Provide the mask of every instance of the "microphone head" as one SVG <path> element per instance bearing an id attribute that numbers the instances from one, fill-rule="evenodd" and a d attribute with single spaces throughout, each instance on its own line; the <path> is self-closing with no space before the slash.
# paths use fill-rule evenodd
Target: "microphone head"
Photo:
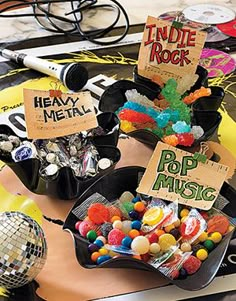
<path id="1" fill-rule="evenodd" d="M 88 80 L 88 72 L 86 68 L 80 64 L 76 63 L 71 63 L 73 64 L 66 64 L 61 71 L 60 78 L 63 83 L 68 89 L 76 92 L 77 91 L 81 90 L 86 84 Z"/>

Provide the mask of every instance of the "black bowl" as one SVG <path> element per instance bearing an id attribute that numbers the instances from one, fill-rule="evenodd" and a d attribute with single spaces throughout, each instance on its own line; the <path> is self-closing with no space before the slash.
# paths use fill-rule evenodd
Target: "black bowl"
<path id="1" fill-rule="evenodd" d="M 113 161 L 113 165 L 105 170 L 99 172 L 96 176 L 82 180 L 76 177 L 73 171 L 70 167 L 64 167 L 60 168 L 58 176 L 54 179 L 44 179 L 39 173 L 41 163 L 38 158 L 34 158 L 18 162 L 15 162 L 10 158 L 0 155 L 0 159 L 10 167 L 25 186 L 31 191 L 37 194 L 47 195 L 61 199 L 73 199 L 80 196 L 87 188 L 101 177 L 113 170 L 119 160 L 121 155 L 119 150 L 116 146 L 119 138 L 119 120 L 115 114 L 107 112 L 98 115 L 98 124 L 104 129 L 109 131 L 116 127 L 116 129 L 110 134 L 102 136 L 95 136 L 92 140 L 98 151 L 100 158 L 108 158 Z M 6 125 L 0 125 L 0 132 L 9 135 L 14 135 L 13 131 Z"/>
<path id="2" fill-rule="evenodd" d="M 193 145 L 190 147 L 182 147 L 180 148 L 185 149 L 191 152 L 195 150 L 197 146 L 199 146 L 202 141 L 206 141 L 210 139 L 217 129 L 222 119 L 221 114 L 217 111 L 223 99 L 225 94 L 223 89 L 219 87 L 211 87 L 212 94 L 209 96 L 199 98 L 196 102 L 192 107 L 192 114 L 191 121 L 192 125 L 197 125 L 202 127 L 204 131 L 204 135 L 200 138 L 194 141 Z M 103 112 L 114 112 L 124 105 L 127 100 L 125 93 L 128 90 L 135 89 L 141 94 L 147 96 L 150 100 L 154 100 L 160 93 L 160 89 L 156 88 L 155 90 L 146 85 L 127 80 L 121 80 L 116 82 L 107 88 L 101 96 L 99 103 L 99 109 Z M 152 147 L 155 147 L 160 138 L 149 130 L 141 129 L 126 133 L 126 134 L 136 139 L 141 142 L 146 144 Z"/>
<path id="3" fill-rule="evenodd" d="M 120 257 L 109 260 L 97 266 L 91 261 L 89 252 L 88 251 L 88 241 L 81 237 L 75 229 L 75 224 L 78 220 L 72 212 L 77 207 L 85 201 L 90 196 L 94 193 L 97 192 L 106 197 L 108 201 L 116 200 L 125 190 L 134 193 L 138 185 L 140 177 L 142 176 L 145 170 L 144 167 L 132 166 L 114 170 L 108 175 L 101 178 L 88 189 L 81 196 L 74 205 L 67 217 L 64 224 L 63 229 L 70 232 L 74 241 L 74 244 L 76 256 L 79 263 L 82 267 L 91 269 L 96 268 L 128 268 L 139 269 L 154 272 L 153 276 L 162 274 L 152 266 L 142 261 L 128 257 Z M 168 281 L 185 290 L 198 290 L 208 286 L 214 278 L 222 262 L 233 234 L 233 231 L 232 231 L 226 235 L 221 242 L 209 255 L 206 261 L 203 262 L 199 271 L 183 280 L 173 280 L 166 277 Z M 227 198 L 231 207 L 230 209 L 228 205 L 226 207 L 232 216 L 236 216 L 236 206 L 233 205 L 236 195 L 236 191 L 225 182 L 221 190 L 221 194 Z"/>

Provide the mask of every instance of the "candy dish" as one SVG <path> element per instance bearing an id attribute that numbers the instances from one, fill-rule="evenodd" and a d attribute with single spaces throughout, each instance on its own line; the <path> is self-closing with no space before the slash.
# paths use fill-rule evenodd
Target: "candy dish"
<path id="1" fill-rule="evenodd" d="M 195 101 L 191 106 L 192 110 L 191 115 L 191 126 L 201 126 L 205 133 L 199 138 L 194 140 L 193 145 L 185 147 L 180 147 L 189 151 L 196 150 L 196 149 L 202 141 L 207 141 L 216 131 L 222 119 L 221 114 L 217 111 L 224 97 L 224 89 L 217 87 L 211 87 L 211 95 L 202 97 Z M 104 112 L 117 112 L 128 100 L 126 96 L 126 91 L 135 89 L 139 93 L 145 96 L 152 101 L 157 98 L 160 92 L 160 88 L 151 89 L 149 85 L 145 85 L 127 80 L 120 80 L 108 87 L 101 96 L 99 104 L 99 109 Z M 155 133 L 144 128 L 129 131 L 126 134 L 152 147 L 154 147 L 160 139 Z"/>
<path id="2" fill-rule="evenodd" d="M 2 151 L 0 154 L 0 158 L 5 164 L 9 166 L 25 186 L 31 191 L 37 194 L 49 195 L 50 196 L 65 200 L 69 199 L 73 199 L 81 195 L 87 188 L 101 177 L 112 170 L 120 159 L 121 154 L 119 150 L 116 146 L 118 141 L 119 131 L 119 121 L 115 114 L 107 112 L 98 115 L 98 124 L 100 129 L 106 130 L 107 135 L 98 135 L 92 136 L 88 135 L 87 141 L 95 147 L 98 154 L 99 160 L 104 158 L 106 162 L 111 163 L 104 168 L 100 168 L 91 176 L 81 177 L 76 175 L 76 174 L 68 164 L 60 164 L 60 162 L 50 166 L 55 168 L 60 165 L 55 176 L 45 176 L 40 172 L 43 168 L 41 158 L 37 156 L 32 156 L 26 159 L 17 162 L 12 159 L 10 153 L 6 156 Z M 4 134 L 8 136 L 14 135 L 13 131 L 6 125 L 0 125 L 0 134 Z M 34 148 L 32 148 L 32 149 L 34 153 Z"/>
<path id="3" fill-rule="evenodd" d="M 219 269 L 231 239 L 234 233 L 232 231 L 225 235 L 223 239 L 220 243 L 214 250 L 210 252 L 208 257 L 202 264 L 199 270 L 194 274 L 187 277 L 186 279 L 176 280 L 171 279 L 163 274 L 151 265 L 143 261 L 128 257 L 118 257 L 110 259 L 98 265 L 91 261 L 89 252 L 88 251 L 88 240 L 81 236 L 75 228 L 75 224 L 78 220 L 72 211 L 79 206 L 93 194 L 96 192 L 101 194 L 109 201 L 113 201 L 119 197 L 125 190 L 134 193 L 141 177 L 146 169 L 136 166 L 132 166 L 113 170 L 110 174 L 101 178 L 82 194 L 72 208 L 67 217 L 64 224 L 63 229 L 69 232 L 73 237 L 76 256 L 79 263 L 82 267 L 91 269 L 96 268 L 130 268 L 144 270 L 152 272 L 157 276 L 161 275 L 173 284 L 183 289 L 192 291 L 201 289 L 209 285 L 216 275 L 218 270 Z M 221 195 L 227 197 L 229 204 L 225 207 L 228 214 L 235 217 L 236 208 L 233 204 L 236 194 L 235 190 L 225 182 L 220 190 Z"/>

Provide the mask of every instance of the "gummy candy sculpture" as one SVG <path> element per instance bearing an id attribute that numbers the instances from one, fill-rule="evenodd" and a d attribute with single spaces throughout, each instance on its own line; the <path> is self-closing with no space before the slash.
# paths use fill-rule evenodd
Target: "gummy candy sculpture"
<path id="1" fill-rule="evenodd" d="M 203 129 L 199 126 L 191 126 L 191 109 L 188 105 L 193 103 L 197 99 L 203 96 L 207 96 L 211 94 L 211 89 L 202 87 L 198 90 L 183 97 L 177 92 L 177 82 L 172 78 L 167 81 L 165 85 L 162 85 L 162 90 L 157 100 L 151 101 L 147 99 L 147 97 L 140 94 L 135 90 L 127 90 L 126 95 L 128 101 L 120 108 L 116 112 L 121 122 L 121 130 L 127 133 L 135 131 L 135 130 L 144 129 L 151 131 L 166 143 L 173 146 L 181 145 L 184 146 L 190 146 L 194 143 L 195 139 L 199 139 L 204 133 Z"/>

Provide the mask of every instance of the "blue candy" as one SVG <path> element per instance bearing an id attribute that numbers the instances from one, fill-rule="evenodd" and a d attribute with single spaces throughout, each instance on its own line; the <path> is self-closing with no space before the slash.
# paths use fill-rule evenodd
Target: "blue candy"
<path id="1" fill-rule="evenodd" d="M 132 240 L 129 236 L 125 236 L 127 237 L 124 237 L 121 243 L 122 243 L 122 245 L 128 248 L 129 248 L 132 242 Z"/>
<path id="2" fill-rule="evenodd" d="M 101 255 L 103 256 L 99 256 L 97 260 L 97 264 L 100 264 L 112 258 L 110 255 Z"/>
<path id="3" fill-rule="evenodd" d="M 177 121 L 176 123 L 172 125 L 173 130 L 177 133 L 179 134 L 182 133 L 186 133 L 191 131 L 191 127 L 187 124 L 186 123 L 185 121 Z"/>

